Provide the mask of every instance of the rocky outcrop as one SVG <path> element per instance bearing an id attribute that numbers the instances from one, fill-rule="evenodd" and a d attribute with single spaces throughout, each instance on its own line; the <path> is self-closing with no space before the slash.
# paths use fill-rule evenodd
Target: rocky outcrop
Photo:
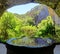
<path id="1" fill-rule="evenodd" d="M 52 16 L 53 21 L 54 20 L 56 24 L 60 24 L 60 21 L 59 23 L 60 19 L 56 13 L 53 9 L 45 5 L 41 4 L 37 6 L 32 9 L 31 11 L 27 12 L 28 15 L 34 18 L 36 26 L 40 21 L 41 23 L 41 20 L 46 19 L 47 16 Z"/>

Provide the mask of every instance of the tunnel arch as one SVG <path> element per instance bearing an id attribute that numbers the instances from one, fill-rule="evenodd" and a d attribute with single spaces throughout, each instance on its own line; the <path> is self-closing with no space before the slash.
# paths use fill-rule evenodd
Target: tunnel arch
<path id="1" fill-rule="evenodd" d="M 3 0 L 5 1 L 1 0 L 0 1 L 0 15 L 2 15 L 5 10 L 16 5 L 19 5 L 28 3 L 33 2 L 31 3 L 36 3 L 47 4 L 45 5 L 52 7 L 50 8 L 56 9 L 59 2 L 60 5 L 60 0 Z M 52 2 L 54 4 L 55 5 L 51 6 Z M 49 5 L 49 3 L 50 3 L 50 4 Z M 59 9 L 60 9 L 60 8 L 59 7 Z M 60 12 L 60 11 L 59 10 L 59 12 Z M 60 16 L 60 15 L 59 14 L 59 16 Z"/>

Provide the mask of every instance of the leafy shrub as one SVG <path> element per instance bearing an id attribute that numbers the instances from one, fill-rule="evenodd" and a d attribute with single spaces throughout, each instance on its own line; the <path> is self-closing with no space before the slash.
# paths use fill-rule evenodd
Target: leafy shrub
<path id="1" fill-rule="evenodd" d="M 41 21 L 41 23 L 39 23 L 37 27 L 38 27 L 38 29 L 36 35 L 39 36 L 44 36 L 50 34 L 54 34 L 55 29 L 54 26 L 55 28 L 54 23 L 51 17 L 52 16 L 48 16 L 47 19 Z"/>
<path id="2" fill-rule="evenodd" d="M 54 23 L 50 15 L 49 17 L 48 15 L 47 19 L 41 21 L 37 26 L 37 28 L 34 24 L 34 22 L 33 18 L 32 18 L 28 16 L 25 17 L 27 18 L 21 18 L 21 19 L 16 17 L 14 14 L 7 12 L 5 12 L 0 19 L 0 40 L 6 41 L 8 39 L 12 38 L 25 36 L 33 38 L 34 36 L 34 38 L 37 37 L 39 38 L 44 36 L 45 37 L 51 37 L 51 35 L 53 35 L 55 30 L 53 29 L 55 28 Z M 50 35 L 49 36 L 49 34 L 50 34 Z"/>
<path id="3" fill-rule="evenodd" d="M 21 31 L 24 36 L 31 37 L 35 36 L 35 35 L 37 28 L 34 26 L 23 26 L 21 29 Z"/>
<path id="4" fill-rule="evenodd" d="M 11 23 L 11 21 L 14 16 L 12 15 L 10 14 L 12 13 L 4 13 L 1 18 L 0 21 L 0 30 L 1 30 L 0 34 L 3 38 L 3 40 L 7 39 L 8 38 L 8 34 L 6 30 L 9 28 L 12 28 Z"/>
<path id="5" fill-rule="evenodd" d="M 31 16 L 26 16 L 26 18 L 23 18 L 24 24 L 27 25 L 34 25 L 34 21 L 33 18 L 29 17 Z"/>
<path id="6" fill-rule="evenodd" d="M 23 23 L 23 21 L 14 16 L 14 14 L 7 12 L 5 12 L 0 19 L 0 39 L 2 40 L 6 40 L 10 38 L 17 37 L 20 33 L 19 34 L 20 30 L 19 30 Z"/>

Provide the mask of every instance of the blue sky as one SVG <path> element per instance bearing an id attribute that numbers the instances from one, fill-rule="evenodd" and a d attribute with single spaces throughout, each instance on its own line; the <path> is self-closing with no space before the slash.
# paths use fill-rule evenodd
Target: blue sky
<path id="1" fill-rule="evenodd" d="M 6 10 L 13 13 L 21 14 L 24 14 L 28 11 L 32 9 L 34 7 L 40 4 L 37 3 L 29 3 L 27 4 L 14 6 Z"/>

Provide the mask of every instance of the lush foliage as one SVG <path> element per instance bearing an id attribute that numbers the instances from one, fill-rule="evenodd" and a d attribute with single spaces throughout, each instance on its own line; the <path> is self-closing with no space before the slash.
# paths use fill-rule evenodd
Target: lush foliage
<path id="1" fill-rule="evenodd" d="M 14 14 L 7 12 L 5 12 L 0 19 L 0 40 L 5 41 L 11 38 L 23 37 L 24 36 L 31 38 L 42 38 L 40 37 L 45 38 L 51 38 L 52 36 L 52 38 L 57 40 L 59 38 L 55 39 L 57 38 L 54 38 L 55 33 L 53 32 L 55 32 L 55 28 L 54 23 L 51 16 L 48 16 L 46 19 L 42 20 L 41 21 L 37 26 L 35 25 L 34 24 L 34 19 L 31 17 L 26 15 L 22 17 L 22 16 L 18 18 L 18 16 L 17 18 Z M 60 33 L 59 34 L 60 31 L 57 32 L 58 36 L 56 37 L 59 37 Z"/>
<path id="2" fill-rule="evenodd" d="M 26 36 L 31 37 L 35 36 L 35 34 L 37 30 L 38 29 L 34 26 L 24 26 L 21 28 L 21 32 L 23 32 L 23 35 Z"/>
<path id="3" fill-rule="evenodd" d="M 18 35 L 20 27 L 22 26 L 22 20 L 21 20 L 17 18 L 11 13 L 5 12 L 1 18 L 0 19 L 0 38 L 1 40 L 5 40 L 10 38 L 15 37 Z M 18 30 L 18 31 L 17 32 L 17 30 Z"/>
<path id="4" fill-rule="evenodd" d="M 38 27 L 37 32 L 37 36 L 45 36 L 49 34 L 53 35 L 55 31 L 54 28 L 54 23 L 51 17 L 52 16 L 48 16 L 47 19 L 41 21 L 41 23 L 39 23 L 37 27 Z"/>

